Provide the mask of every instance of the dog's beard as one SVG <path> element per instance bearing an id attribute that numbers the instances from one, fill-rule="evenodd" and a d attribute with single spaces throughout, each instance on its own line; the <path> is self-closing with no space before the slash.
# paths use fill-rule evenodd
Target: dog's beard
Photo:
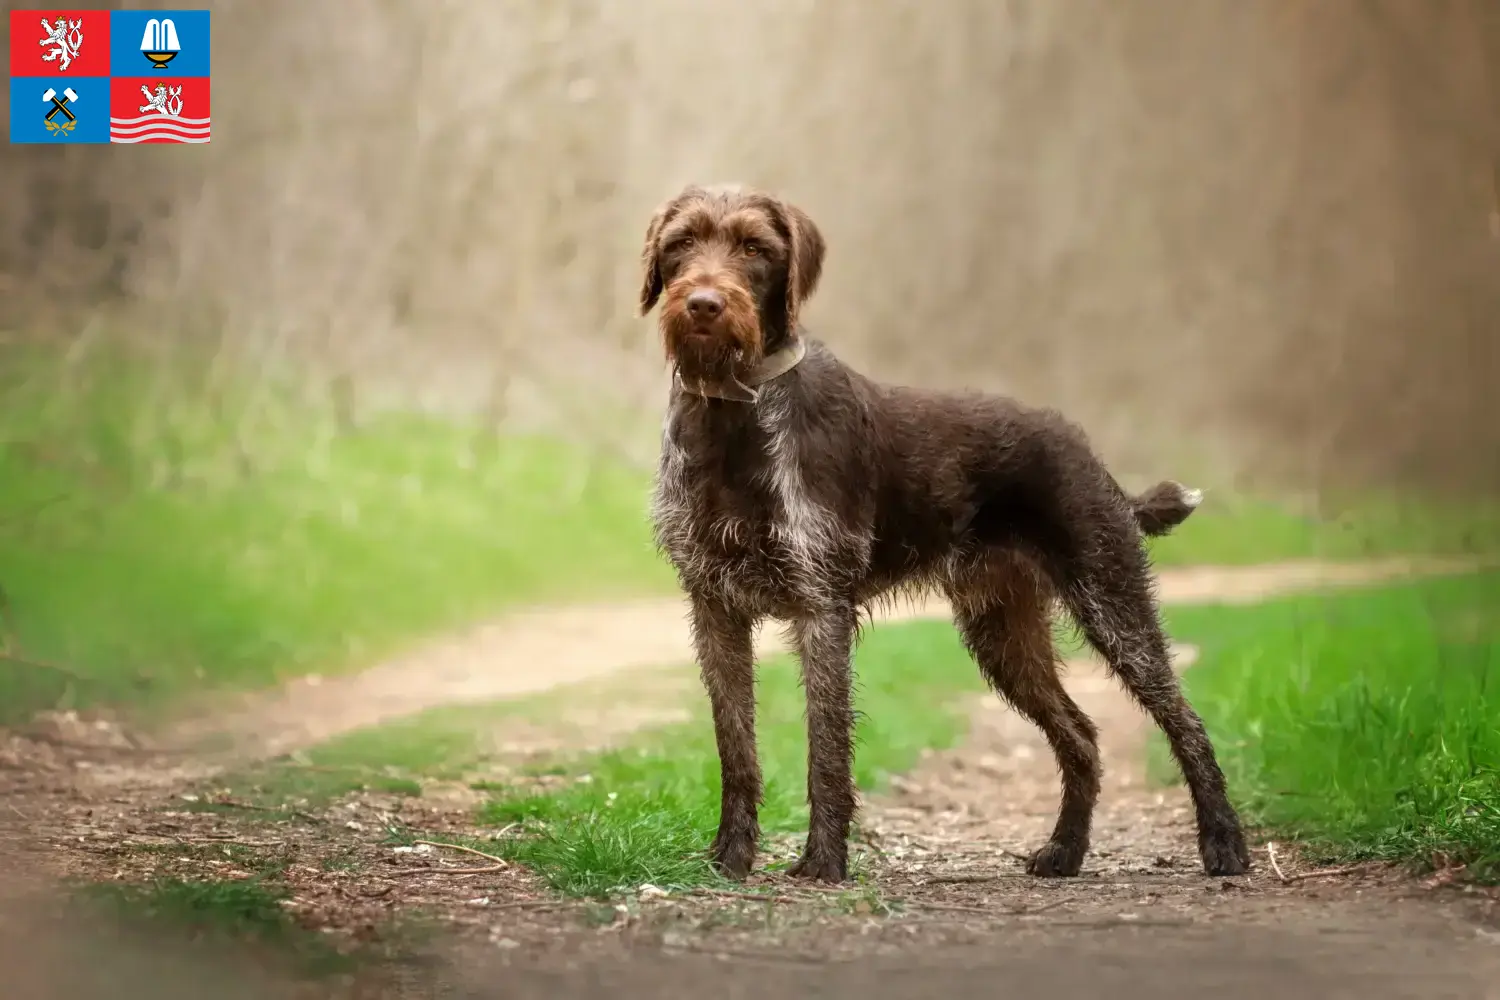
<path id="1" fill-rule="evenodd" d="M 686 307 L 686 294 L 669 296 L 662 311 L 661 324 L 667 356 L 684 379 L 719 386 L 746 375 L 762 360 L 762 338 L 757 309 L 748 294 L 740 291 L 738 295 L 726 291 L 726 309 L 710 330 L 703 330 L 690 316 Z"/>

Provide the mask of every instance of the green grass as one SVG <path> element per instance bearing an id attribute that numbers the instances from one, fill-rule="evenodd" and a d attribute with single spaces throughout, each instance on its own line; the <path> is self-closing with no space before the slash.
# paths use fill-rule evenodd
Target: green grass
<path id="1" fill-rule="evenodd" d="M 1189 696 L 1203 715 L 1221 753 L 1233 792 L 1252 820 L 1276 835 L 1303 838 L 1328 858 L 1379 859 L 1430 864 L 1440 857 L 1467 864 L 1476 878 L 1500 880 L 1500 575 L 1494 572 L 1336 595 L 1281 600 L 1250 608 L 1182 608 L 1169 614 L 1174 637 L 1201 645 L 1202 659 L 1185 675 Z M 1152 749 L 1153 772 L 1163 777 L 1173 770 L 1159 741 Z"/>
<path id="2" fill-rule="evenodd" d="M 647 883 L 669 888 L 717 883 L 703 852 L 715 832 L 718 817 L 719 771 L 711 724 L 702 711 L 694 722 L 655 731 L 631 747 L 568 763 L 564 771 L 575 780 L 561 793 L 513 797 L 501 794 L 481 811 L 485 820 L 496 825 L 522 824 L 528 834 L 502 842 L 501 850 L 539 871 L 556 890 L 575 895 L 598 895 Z M 949 747 L 965 730 L 957 696 L 983 689 L 976 670 L 947 623 L 922 622 L 873 628 L 857 653 L 858 748 L 855 778 L 862 789 L 878 788 L 889 775 L 912 768 L 923 749 Z M 793 659 L 782 655 L 763 662 L 758 683 L 758 734 L 765 789 L 760 821 L 765 835 L 800 834 L 807 821 L 805 799 L 806 757 L 802 696 Z"/>
<path id="3" fill-rule="evenodd" d="M 9 638 L 28 662 L 0 661 L 0 706 L 11 715 L 54 704 L 160 703 L 201 687 L 260 687 L 293 675 L 364 665 L 410 640 L 471 622 L 509 605 L 670 588 L 671 576 L 652 551 L 643 509 L 647 475 L 556 440 L 485 436 L 476 427 L 414 415 L 386 415 L 343 430 L 331 407 L 285 392 L 195 388 L 203 379 L 106 355 L 67 370 L 48 357 L 8 357 L 0 367 L 0 587 L 8 598 Z"/>
<path id="4" fill-rule="evenodd" d="M 248 384 L 177 356 L 169 362 L 104 347 L 74 358 L 12 348 L 0 358 L 0 724 L 42 708 L 123 705 L 158 710 L 201 690 L 258 688 L 309 672 L 332 672 L 365 666 L 409 643 L 521 604 L 672 590 L 671 573 L 651 549 L 644 511 L 649 474 L 557 439 L 484 434 L 476 425 L 392 412 L 349 426 L 332 391 L 309 396 L 305 385 Z M 1317 555 L 1347 557 L 1391 552 L 1477 550 L 1500 539 L 1500 509 L 1417 510 L 1392 501 L 1368 502 L 1342 517 L 1320 521 L 1277 505 L 1212 494 L 1203 511 L 1153 550 L 1159 565 L 1249 562 Z"/>

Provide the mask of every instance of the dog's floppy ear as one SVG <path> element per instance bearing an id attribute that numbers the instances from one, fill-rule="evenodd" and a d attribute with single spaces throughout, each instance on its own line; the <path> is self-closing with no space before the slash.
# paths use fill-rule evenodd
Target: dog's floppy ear
<path id="1" fill-rule="evenodd" d="M 638 305 L 638 315 L 644 317 L 655 305 L 663 290 L 663 280 L 661 275 L 658 242 L 662 229 L 681 209 L 691 198 L 702 193 L 701 188 L 689 186 L 676 196 L 659 206 L 648 225 L 641 253 L 642 276 Z"/>
<path id="2" fill-rule="evenodd" d="M 658 207 L 648 225 L 641 253 L 641 267 L 642 273 L 638 304 L 638 316 L 643 317 L 654 307 L 663 289 L 657 242 L 661 229 L 677 199 L 673 199 Z"/>
<path id="3" fill-rule="evenodd" d="M 787 230 L 788 242 L 788 262 L 786 300 L 788 334 L 796 329 L 800 308 L 814 292 L 820 278 L 827 246 L 820 231 L 804 210 L 785 202 L 779 202 L 778 206 Z"/>

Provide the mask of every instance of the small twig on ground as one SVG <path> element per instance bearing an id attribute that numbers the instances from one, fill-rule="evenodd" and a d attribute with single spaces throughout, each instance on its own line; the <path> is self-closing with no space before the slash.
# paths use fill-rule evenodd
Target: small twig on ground
<path id="1" fill-rule="evenodd" d="M 1369 866 L 1357 864 L 1346 866 L 1313 870 L 1308 872 L 1294 873 L 1284 879 L 1284 883 L 1292 883 L 1315 878 L 1341 876 L 1356 873 L 1364 870 Z"/>
<path id="2" fill-rule="evenodd" d="M 26 813 L 13 804 L 7 802 L 7 807 L 21 819 L 29 822 L 30 818 Z"/>
<path id="3" fill-rule="evenodd" d="M 952 875 L 950 876 L 932 876 L 924 879 L 918 884 L 925 885 L 950 884 L 976 884 L 993 882 L 1002 880 L 1003 876 L 993 875 Z"/>
<path id="4" fill-rule="evenodd" d="M 211 800 L 211 804 L 228 808 L 231 808 L 262 812 L 269 812 L 280 811 L 271 807 L 255 804 L 237 801 L 226 797 L 222 797 Z"/>
<path id="5" fill-rule="evenodd" d="M 301 810 L 267 806 L 243 802 L 227 798 L 214 799 L 212 804 L 222 807 L 269 813 L 285 814 L 313 824 L 320 824 L 325 821 L 311 814 Z"/>
<path id="6" fill-rule="evenodd" d="M 1287 875 L 1279 863 L 1275 842 L 1268 842 L 1267 851 L 1273 870 L 1281 884 L 1286 885 L 1310 879 L 1346 875 L 1361 871 L 1368 867 L 1367 863 L 1319 869 Z"/>
<path id="7" fill-rule="evenodd" d="M 281 840 L 249 841 L 230 837 L 209 836 L 196 838 L 173 838 L 184 845 L 207 846 L 239 846 L 249 848 L 263 848 L 284 846 L 285 842 Z"/>
<path id="8" fill-rule="evenodd" d="M 476 849 L 454 844 L 421 840 L 414 840 L 413 844 L 458 851 L 489 860 L 497 866 L 496 870 L 509 867 L 509 863 L 500 857 Z"/>
<path id="9" fill-rule="evenodd" d="M 1268 842 L 1268 855 L 1273 869 L 1277 877 L 1282 884 L 1288 884 L 1288 879 L 1280 866 L 1277 856 L 1275 842 Z"/>

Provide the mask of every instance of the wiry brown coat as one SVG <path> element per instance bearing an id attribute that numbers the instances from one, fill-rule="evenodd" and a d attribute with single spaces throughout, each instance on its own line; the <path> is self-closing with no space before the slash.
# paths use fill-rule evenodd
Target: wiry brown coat
<path id="1" fill-rule="evenodd" d="M 959 631 L 989 684 L 1046 733 L 1062 772 L 1063 796 L 1056 829 L 1027 865 L 1037 875 L 1076 875 L 1086 852 L 1101 777 L 1095 727 L 1060 683 L 1048 609 L 1058 597 L 1118 678 L 1165 732 L 1194 797 L 1204 869 L 1220 876 L 1246 871 L 1249 856 L 1211 744 L 1173 676 L 1153 594 L 1143 534 L 1164 534 L 1187 517 L 1201 497 L 1169 481 L 1136 498 L 1117 485 L 1080 430 L 1058 414 L 992 396 L 931 393 L 877 383 L 844 366 L 823 344 L 810 340 L 802 364 L 760 387 L 754 401 L 733 401 L 686 390 L 747 380 L 762 359 L 801 335 L 796 313 L 818 283 L 824 240 L 804 212 L 753 190 L 691 188 L 661 207 L 649 226 L 643 252 L 642 314 L 664 298 L 661 322 L 666 352 L 677 373 L 666 414 L 653 508 L 656 536 L 688 593 L 696 650 L 711 700 L 723 778 L 720 827 L 711 854 L 723 871 L 742 878 L 755 862 L 761 782 L 755 744 L 752 629 L 765 616 L 785 621 L 801 661 L 807 700 L 811 829 L 795 874 L 836 882 L 847 877 L 847 834 L 857 803 L 852 777 L 851 653 L 863 609 L 901 591 L 935 588 L 950 598 Z"/>

